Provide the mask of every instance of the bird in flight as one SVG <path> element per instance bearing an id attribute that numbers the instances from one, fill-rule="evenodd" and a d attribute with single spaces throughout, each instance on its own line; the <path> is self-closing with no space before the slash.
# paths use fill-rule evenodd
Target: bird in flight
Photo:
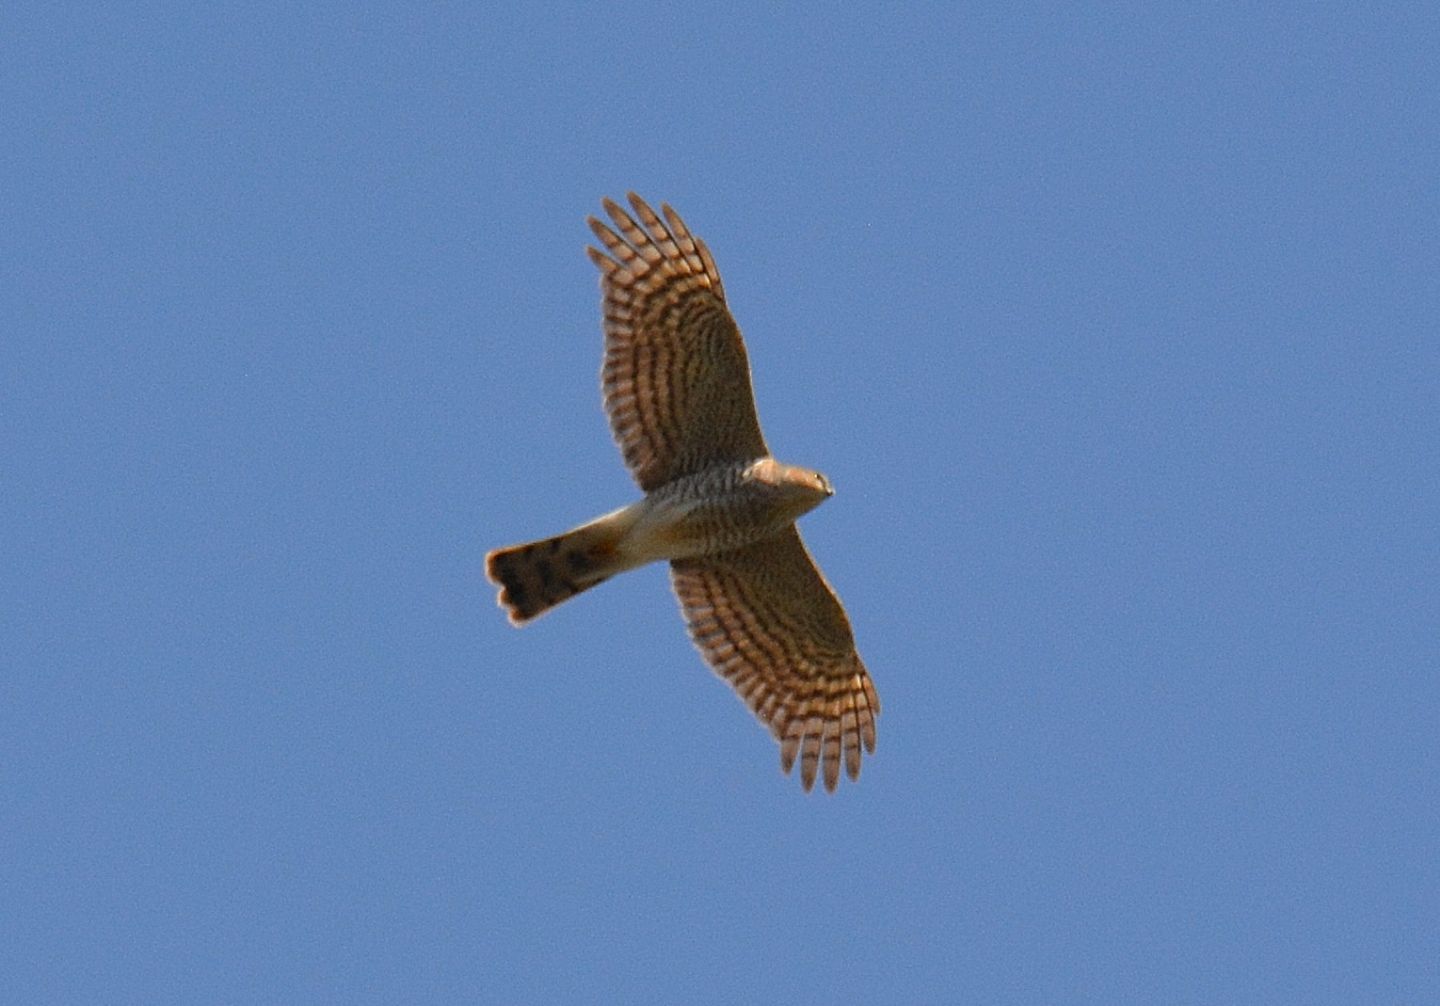
<path id="1" fill-rule="evenodd" d="M 588 221 L 601 246 L 586 249 L 601 273 L 605 344 L 602 391 L 611 430 L 644 498 L 555 537 L 495 550 L 486 557 L 487 576 L 499 586 L 499 603 L 517 627 L 618 573 L 655 561 L 669 561 L 673 586 L 693 641 L 712 670 L 727 680 L 780 743 L 782 771 L 788 773 L 799 757 L 801 785 L 809 792 L 818 775 L 833 792 L 841 769 L 857 780 L 863 751 L 874 753 L 878 695 L 856 649 L 846 612 L 803 544 L 794 521 L 834 494 L 825 475 L 773 459 L 761 433 L 744 342 L 730 313 L 714 258 L 668 204 L 658 214 L 634 193 L 628 194 L 631 212 L 607 198 L 602 202 L 612 222 Z"/>

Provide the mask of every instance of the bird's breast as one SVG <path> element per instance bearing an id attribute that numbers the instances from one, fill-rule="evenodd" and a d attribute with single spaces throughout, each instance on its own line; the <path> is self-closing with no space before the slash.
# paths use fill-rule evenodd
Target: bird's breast
<path id="1" fill-rule="evenodd" d="M 641 504 L 642 513 L 632 534 L 631 544 L 644 552 L 648 560 L 690 558 L 736 549 L 776 533 L 793 521 L 773 488 L 744 478 L 743 470 L 728 466 L 678 479 L 652 491 Z"/>

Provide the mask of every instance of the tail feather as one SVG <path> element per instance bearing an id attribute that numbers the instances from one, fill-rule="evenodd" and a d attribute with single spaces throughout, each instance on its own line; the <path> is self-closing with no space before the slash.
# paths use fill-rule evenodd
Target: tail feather
<path id="1" fill-rule="evenodd" d="M 514 625 L 522 625 L 571 597 L 600 583 L 624 568 L 618 561 L 619 528 L 603 519 L 554 537 L 493 551 L 486 556 L 487 576 L 500 587 L 499 602 Z"/>

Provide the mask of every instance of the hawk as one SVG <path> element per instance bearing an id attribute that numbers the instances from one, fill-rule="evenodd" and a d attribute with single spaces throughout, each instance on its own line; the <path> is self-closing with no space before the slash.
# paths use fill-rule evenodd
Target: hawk
<path id="1" fill-rule="evenodd" d="M 605 410 L 627 466 L 645 494 L 642 499 L 555 537 L 492 551 L 486 558 L 487 575 L 500 587 L 499 602 L 517 627 L 618 573 L 655 561 L 669 561 L 672 582 L 693 641 L 712 670 L 727 680 L 780 743 L 782 772 L 789 773 L 798 756 L 802 786 L 809 792 L 818 774 L 833 792 L 842 766 L 853 781 L 860 773 L 862 750 L 874 753 L 878 696 L 856 648 L 846 612 L 802 543 L 795 521 L 834 494 L 825 475 L 771 458 L 758 421 L 746 351 L 711 253 L 668 204 L 658 214 L 634 193 L 628 195 L 633 214 L 607 198 L 602 202 L 612 224 L 590 217 L 588 223 L 603 248 L 586 248 L 601 274 L 605 345 L 602 385 Z"/>

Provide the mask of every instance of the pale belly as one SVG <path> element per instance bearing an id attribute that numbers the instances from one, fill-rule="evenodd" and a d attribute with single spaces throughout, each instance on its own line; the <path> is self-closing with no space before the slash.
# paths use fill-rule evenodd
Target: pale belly
<path id="1" fill-rule="evenodd" d="M 735 549 L 771 536 L 793 522 L 793 518 L 778 510 L 774 493 L 723 470 L 690 477 L 657 489 L 637 505 L 637 521 L 627 537 L 626 550 L 642 561 L 689 558 Z"/>

